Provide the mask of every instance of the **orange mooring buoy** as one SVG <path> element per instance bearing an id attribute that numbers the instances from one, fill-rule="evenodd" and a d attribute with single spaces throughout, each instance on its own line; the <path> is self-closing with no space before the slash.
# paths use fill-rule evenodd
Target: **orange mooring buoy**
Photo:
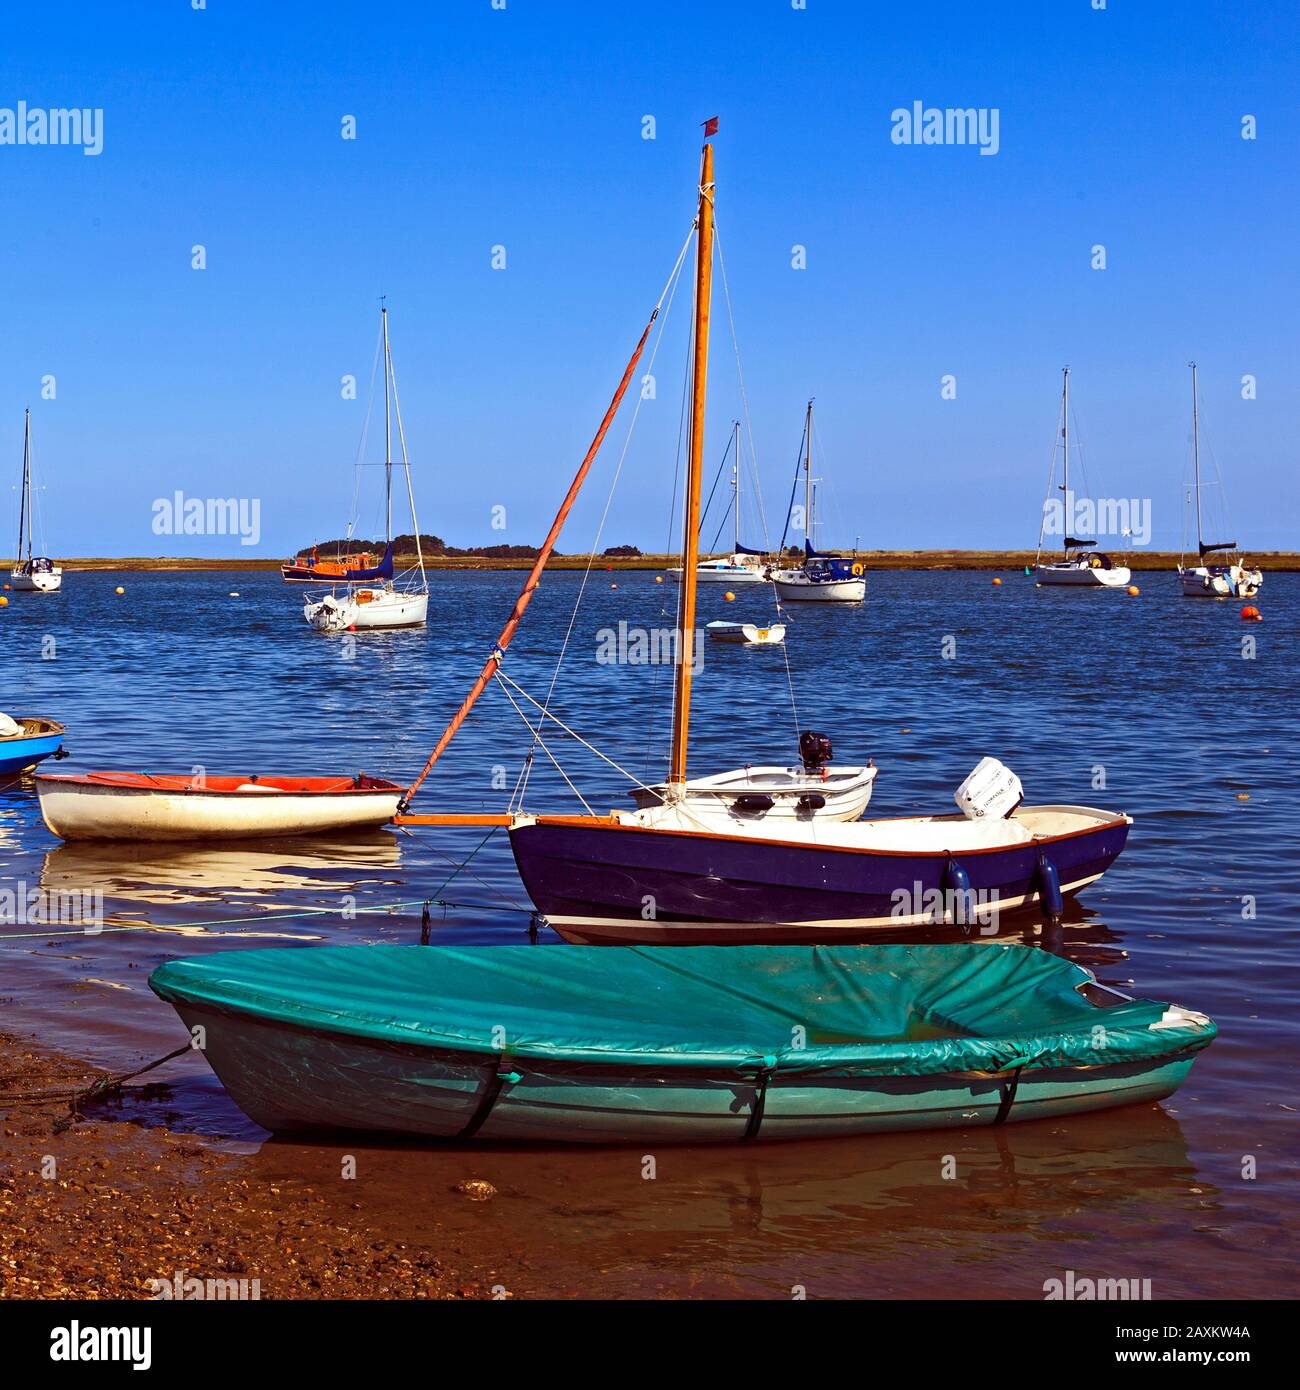
<path id="1" fill-rule="evenodd" d="M 730 602 L 735 600 L 735 594 L 731 591 L 724 592 L 724 600 Z"/>
<path id="2" fill-rule="evenodd" d="M 1001 577 L 994 577 L 992 581 L 992 585 L 996 587 L 1000 587 L 1002 583 Z"/>
<path id="3" fill-rule="evenodd" d="M 1262 616 L 1257 607 L 1251 605 L 1247 605 L 1242 608 L 1240 616 L 1243 621 L 1262 621 Z"/>
<path id="4" fill-rule="evenodd" d="M 1136 585 L 1129 585 L 1126 592 L 1131 596 L 1138 596 L 1140 593 L 1140 588 Z"/>

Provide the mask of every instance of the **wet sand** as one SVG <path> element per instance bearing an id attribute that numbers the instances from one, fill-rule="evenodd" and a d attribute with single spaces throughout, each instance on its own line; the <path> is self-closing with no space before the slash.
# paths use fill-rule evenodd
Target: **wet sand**
<path id="1" fill-rule="evenodd" d="M 464 1298 L 509 1296 L 508 1285 L 493 1269 L 464 1274 L 439 1246 L 435 1221 L 431 1240 L 381 1236 L 373 1228 L 363 1183 L 310 1184 L 300 1176 L 259 1173 L 246 1155 L 222 1151 L 168 1127 L 153 1113 L 167 1106 L 167 1083 L 134 1082 L 124 1099 L 92 1102 L 74 1117 L 67 1100 L 40 1100 L 83 1089 L 106 1073 L 0 1033 L 0 1298 L 141 1299 L 157 1296 L 148 1281 L 160 1279 L 176 1289 L 176 1278 L 247 1282 L 263 1298 Z M 453 1188 L 444 1194 L 421 1193 L 421 1202 L 451 1206 L 482 1200 L 476 1187 L 463 1194 Z"/>

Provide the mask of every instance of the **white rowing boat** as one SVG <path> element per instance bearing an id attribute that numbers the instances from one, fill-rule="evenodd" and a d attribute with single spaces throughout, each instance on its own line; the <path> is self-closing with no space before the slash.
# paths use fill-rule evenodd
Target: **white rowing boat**
<path id="1" fill-rule="evenodd" d="M 786 629 L 782 623 L 764 627 L 751 623 L 716 620 L 706 624 L 706 630 L 710 639 L 734 644 L 755 645 L 779 644 L 784 641 Z"/>
<path id="2" fill-rule="evenodd" d="M 64 840 L 184 841 L 309 835 L 324 832 L 382 826 L 393 818 L 403 790 L 396 783 L 363 775 L 323 777 L 241 775 L 193 776 L 120 772 L 93 772 L 78 774 L 41 774 L 35 777 L 42 815 L 49 830 Z"/>

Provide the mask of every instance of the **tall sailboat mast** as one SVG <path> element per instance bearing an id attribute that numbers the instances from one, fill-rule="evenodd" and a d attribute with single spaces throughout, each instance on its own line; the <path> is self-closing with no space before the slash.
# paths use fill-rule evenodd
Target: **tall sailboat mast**
<path id="1" fill-rule="evenodd" d="M 1197 533 L 1198 555 L 1202 553 L 1203 540 L 1202 519 L 1201 485 L 1199 465 L 1199 423 L 1197 377 L 1197 365 L 1193 361 L 1190 365 L 1192 373 L 1193 407 L 1193 428 L 1194 480 Z"/>
<path id="2" fill-rule="evenodd" d="M 1069 369 L 1068 364 L 1063 370 L 1063 402 L 1062 406 L 1063 426 L 1063 552 L 1068 554 L 1069 548 L 1072 509 L 1069 487 Z"/>
<path id="3" fill-rule="evenodd" d="M 393 538 L 392 525 L 392 474 L 390 393 L 391 363 L 389 344 L 386 305 L 381 300 L 381 319 L 383 335 L 383 351 L 385 371 L 385 470 L 386 492 L 386 540 L 390 542 Z"/>
<path id="4" fill-rule="evenodd" d="M 686 775 L 692 672 L 694 655 L 696 598 L 703 444 L 710 309 L 714 185 L 712 148 L 707 135 L 702 154 L 698 207 L 692 407 L 683 538 L 683 582 L 679 618 L 674 713 L 668 785 L 680 794 Z"/>
<path id="5" fill-rule="evenodd" d="M 734 521 L 734 539 L 733 554 L 738 553 L 740 545 L 740 502 L 739 498 L 740 478 L 740 421 L 736 419 L 733 423 L 733 499 Z"/>
<path id="6" fill-rule="evenodd" d="M 805 538 L 815 548 L 813 498 L 811 474 L 811 447 L 813 402 L 811 398 L 807 404 L 805 431 Z"/>
<path id="7" fill-rule="evenodd" d="M 25 413 L 22 484 L 20 502 L 20 524 L 16 554 L 19 562 L 23 559 L 24 534 L 27 527 L 27 511 L 30 486 L 30 411 L 28 408 Z M 30 536 L 28 532 L 28 552 L 30 557 Z"/>

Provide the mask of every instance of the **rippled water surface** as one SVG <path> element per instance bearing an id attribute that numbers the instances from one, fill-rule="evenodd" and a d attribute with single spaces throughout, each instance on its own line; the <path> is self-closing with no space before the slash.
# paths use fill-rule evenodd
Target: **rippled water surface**
<path id="1" fill-rule="evenodd" d="M 1118 987 L 1210 1012 L 1222 1031 L 1181 1092 L 1166 1105 L 987 1131 L 662 1154 L 654 1182 L 631 1152 L 485 1151 L 472 1164 L 503 1196 L 460 1217 L 465 1247 L 529 1251 L 521 1289 L 597 1296 L 632 1292 L 980 1296 L 1036 1297 L 1055 1274 L 1152 1278 L 1155 1294 L 1276 1295 L 1291 1287 L 1299 1242 L 1287 1217 L 1300 1157 L 1295 905 L 1300 899 L 1299 576 L 1268 575 L 1259 625 L 1241 623 L 1236 605 L 1181 600 L 1174 575 L 1138 575 L 1142 595 L 1039 591 L 1021 574 L 871 573 L 865 606 L 791 611 L 786 650 L 709 647 L 696 687 L 691 773 L 790 758 L 797 726 L 828 732 L 839 760 L 879 763 L 873 815 L 950 809 L 952 789 L 985 753 L 1012 764 L 1032 801 L 1072 801 L 1124 810 L 1137 818 L 1125 855 L 1073 910 L 1058 949 Z M 277 574 L 71 574 L 59 596 L 14 595 L 0 614 L 5 669 L 0 708 L 61 719 L 72 757 L 61 769 L 370 772 L 405 780 L 415 773 L 476 672 L 515 597 L 518 574 L 435 574 L 428 630 L 341 638 L 312 633 Z M 30 780 L 0 788 L 0 888 L 103 891 L 107 927 L 96 937 L 7 920 L 0 928 L 4 1028 L 117 1069 L 183 1042 L 178 1019 L 147 990 L 147 973 L 163 959 L 241 945 L 416 940 L 421 900 L 436 899 L 435 941 L 488 944 L 528 940 L 530 912 L 502 831 L 424 832 L 204 849 L 62 845 L 43 827 Z M 671 683 L 668 668 L 599 662 L 603 633 L 669 626 L 677 589 L 646 574 L 595 572 L 574 625 L 551 708 L 573 729 L 638 778 L 663 775 Z M 423 790 L 415 810 L 501 809 L 517 780 L 531 737 L 499 690 L 489 691 Z M 168 1122 L 241 1149 L 267 1175 L 338 1170 L 331 1146 L 265 1142 L 200 1064 L 174 1071 Z M 511 677 L 544 699 L 578 594 L 579 575 L 549 574 L 507 659 Z M 420 1234 L 410 1186 L 463 1177 L 468 1160 L 453 1150 L 378 1147 L 372 1220 Z M 623 777 L 563 736 L 546 742 L 594 810 L 627 803 Z M 553 766 L 538 752 L 526 794 L 530 809 L 581 809 Z M 701 618 L 770 618 L 770 598 L 742 591 L 734 604 L 703 588 Z M 995 940 L 953 944 L 979 950 L 1037 937 L 1023 919 Z"/>

